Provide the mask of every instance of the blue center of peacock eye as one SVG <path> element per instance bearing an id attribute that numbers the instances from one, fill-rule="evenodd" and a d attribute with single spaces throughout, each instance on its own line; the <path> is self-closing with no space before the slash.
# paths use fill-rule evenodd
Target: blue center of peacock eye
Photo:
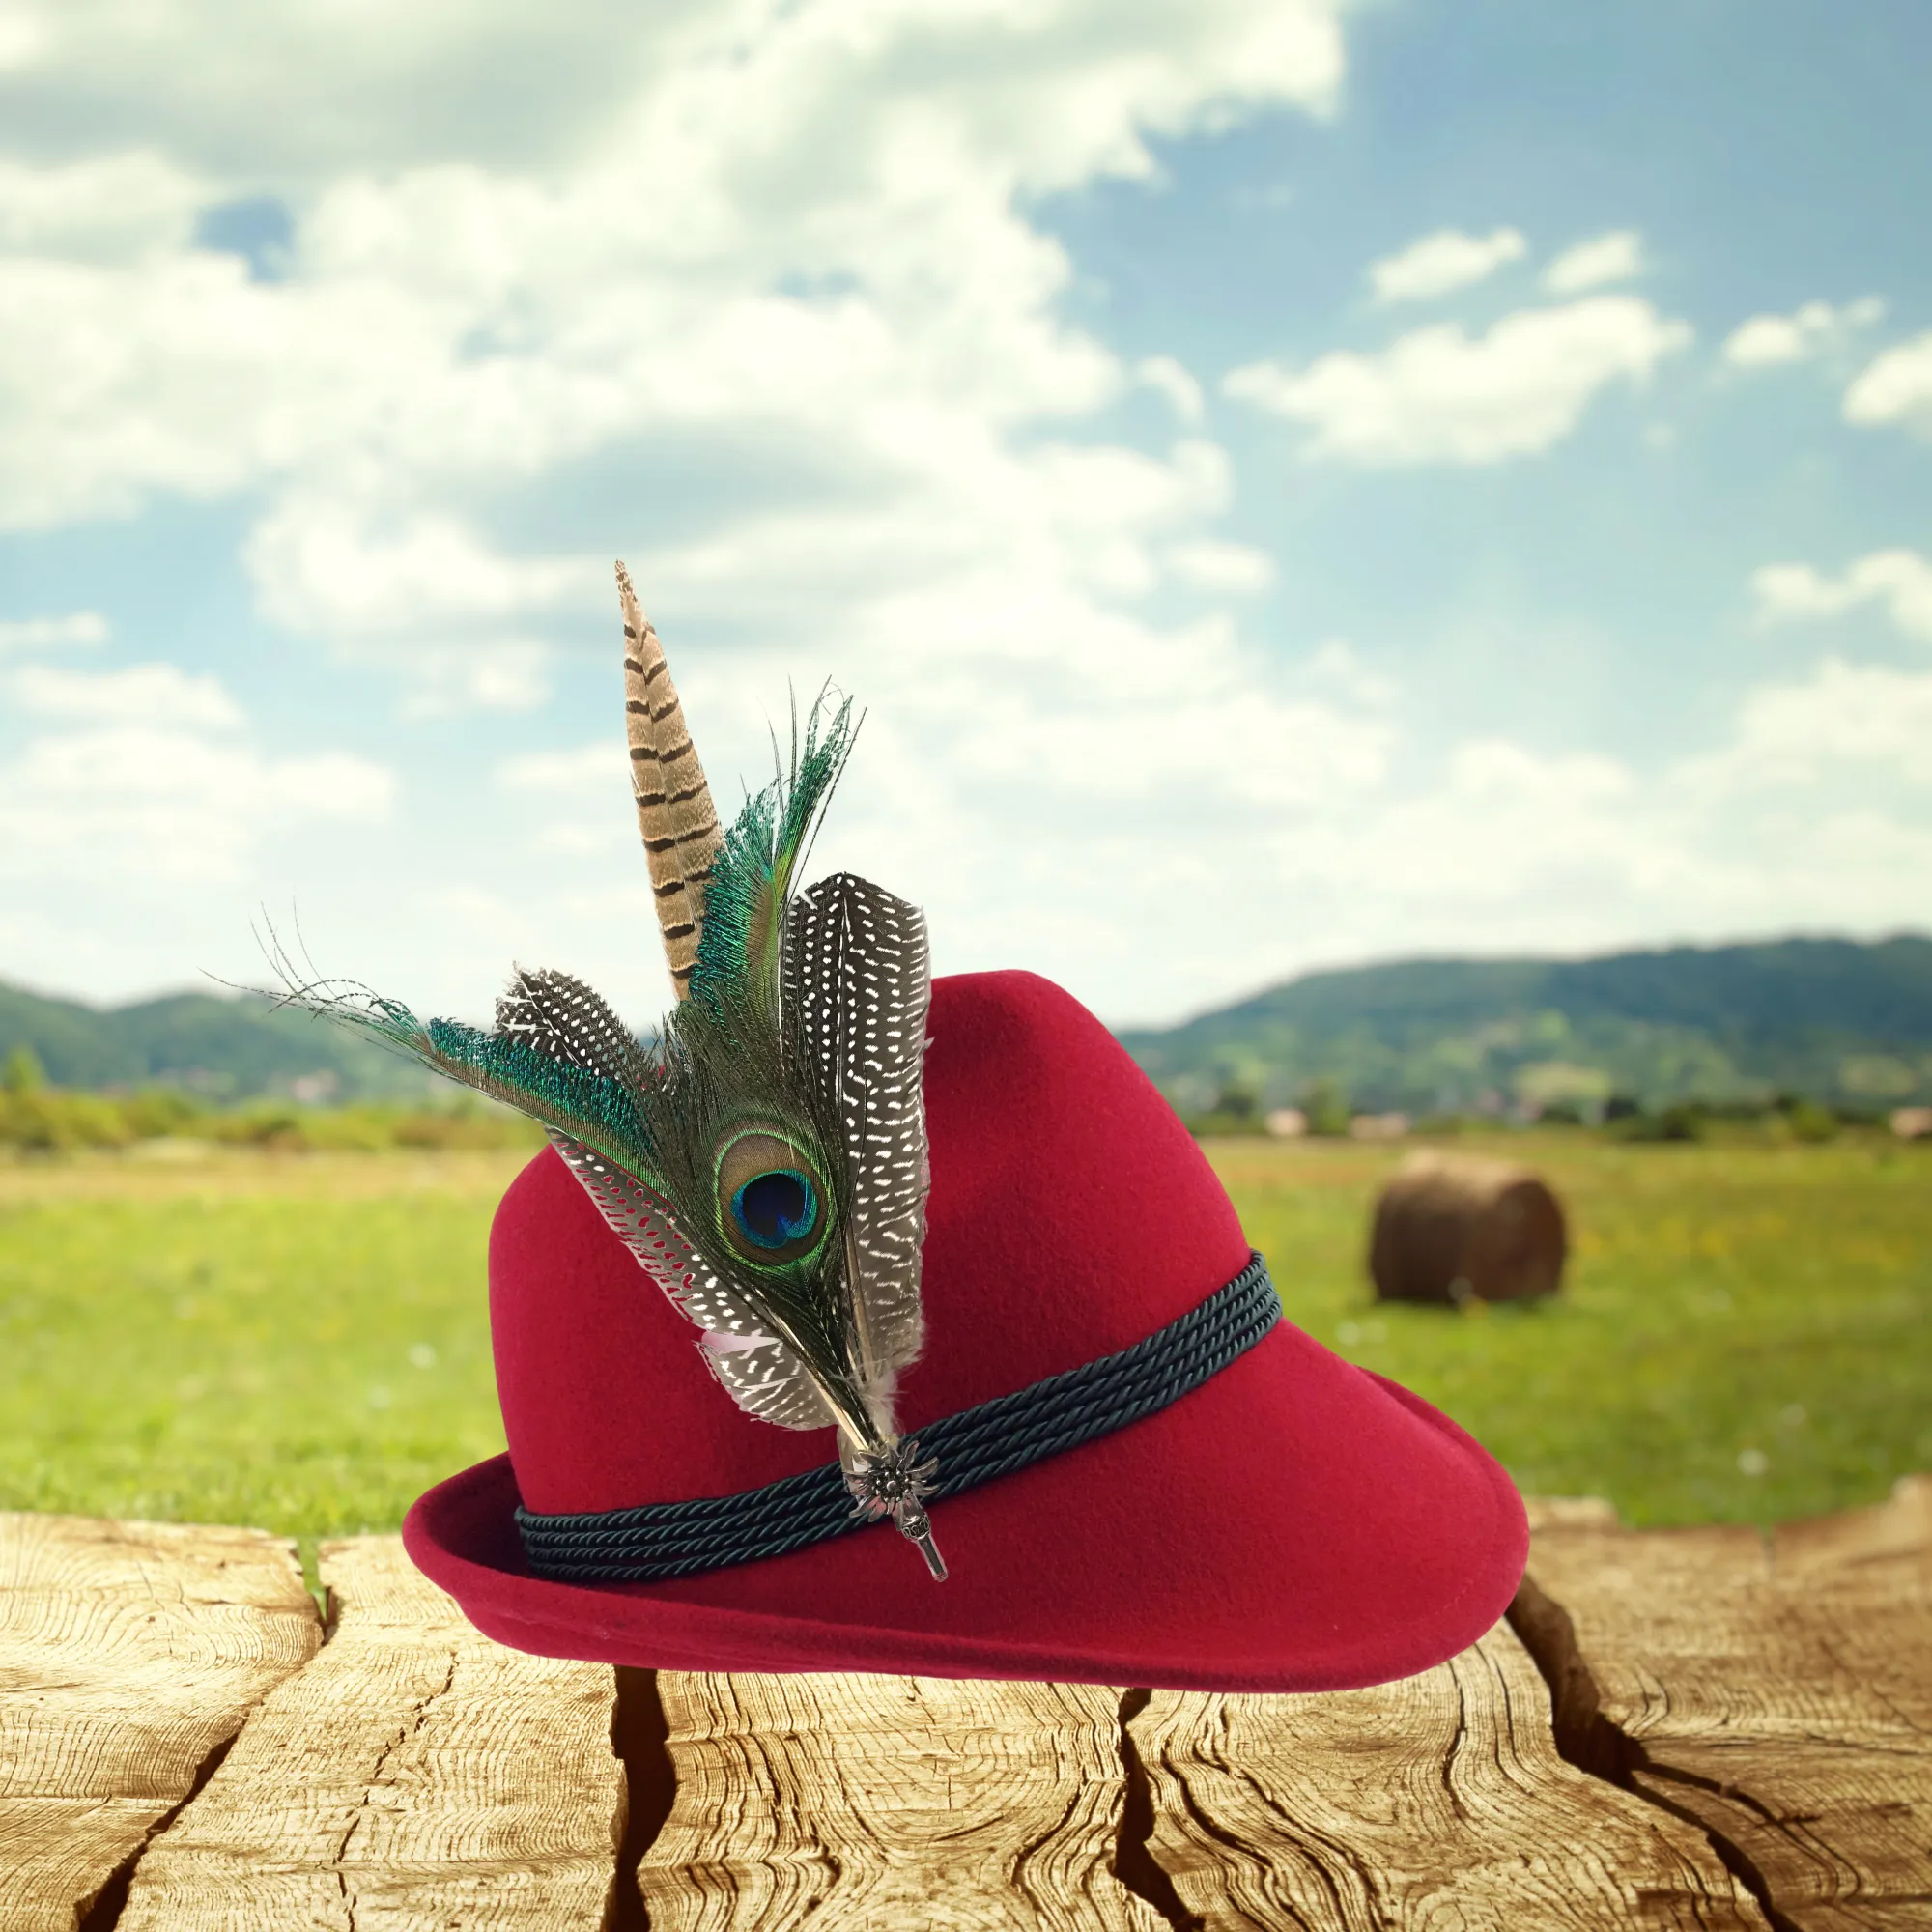
<path id="1" fill-rule="evenodd" d="M 810 1180 L 796 1171 L 779 1170 L 761 1173 L 747 1180 L 731 1198 L 731 1211 L 741 1230 L 754 1245 L 769 1249 L 781 1248 L 811 1233 L 818 1216 L 818 1204 Z"/>

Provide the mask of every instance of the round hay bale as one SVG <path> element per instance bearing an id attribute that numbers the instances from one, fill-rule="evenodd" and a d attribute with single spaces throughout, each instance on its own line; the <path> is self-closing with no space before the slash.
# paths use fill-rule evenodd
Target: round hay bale
<path id="1" fill-rule="evenodd" d="M 1557 1292 L 1567 1252 L 1567 1234 L 1562 1207 L 1548 1185 L 1529 1170 L 1509 1163 L 1455 1154 L 1417 1152 L 1403 1163 L 1384 1189 L 1375 1212 L 1369 1262 L 1378 1299 L 1461 1304 L 1471 1299 L 1493 1301 L 1532 1297 Z"/>

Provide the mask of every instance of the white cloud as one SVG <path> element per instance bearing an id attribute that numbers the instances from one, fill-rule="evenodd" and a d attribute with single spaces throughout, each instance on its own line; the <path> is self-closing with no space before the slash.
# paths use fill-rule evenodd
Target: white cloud
<path id="1" fill-rule="evenodd" d="M 414 644 L 403 657 L 411 685 L 403 705 L 404 714 L 416 718 L 445 715 L 475 709 L 514 713 L 535 711 L 547 702 L 552 693 L 552 651 L 541 639 L 508 638 L 477 640 L 473 643 Z"/>
<path id="2" fill-rule="evenodd" d="M 1378 710 L 1392 706 L 1400 693 L 1392 679 L 1369 666 L 1347 639 L 1337 637 L 1324 639 L 1296 668 L 1301 680 L 1310 691 L 1341 700 L 1349 706 Z"/>
<path id="3" fill-rule="evenodd" d="M 99 612 L 80 610 L 61 616 L 0 621 L 0 653 L 77 646 L 93 646 L 106 641 L 111 628 Z"/>
<path id="4" fill-rule="evenodd" d="M 1144 357 L 1135 367 L 1139 382 L 1165 394 L 1180 422 L 1191 426 L 1200 423 L 1205 415 L 1205 401 L 1200 383 L 1177 358 L 1167 355 Z"/>
<path id="5" fill-rule="evenodd" d="M 1273 559 L 1264 552 L 1247 546 L 1202 538 L 1173 547 L 1164 559 L 1172 572 L 1203 590 L 1235 594 L 1258 593 L 1271 586 L 1276 575 Z"/>
<path id="6" fill-rule="evenodd" d="M 0 251 L 57 253 L 71 259 L 128 263 L 147 260 L 188 244 L 198 209 L 209 199 L 208 185 L 195 176 L 150 150 L 136 150 L 42 168 L 0 157 Z"/>
<path id="7" fill-rule="evenodd" d="M 1468 739 L 1433 757 L 1426 729 L 1390 738 L 1382 781 L 1276 817 L 1262 849 L 1242 848 L 1247 874 L 1295 906 L 1304 957 L 1326 963 L 1428 951 L 1590 951 L 1670 934 L 1702 940 L 1804 927 L 1881 932 L 1920 915 L 1916 884 L 1932 865 L 1932 830 L 1924 825 L 1922 795 L 1932 780 L 1932 678 L 1827 661 L 1809 673 L 1748 691 L 1715 745 L 1649 770 L 1597 753 L 1536 748 L 1503 737 Z M 1281 975 L 1281 939 L 1237 912 L 1220 929 L 1229 962 L 1252 959 L 1247 984 Z M 1218 981 L 1231 990 L 1244 982 L 1236 971 Z"/>
<path id="8" fill-rule="evenodd" d="M 1878 298 L 1864 298 L 1838 308 L 1823 301 L 1808 301 L 1788 315 L 1765 314 L 1749 318 L 1728 336 L 1721 351 L 1726 360 L 1739 367 L 1760 368 L 1808 359 L 1836 345 L 1853 330 L 1870 325 L 1883 317 L 1886 305 Z"/>
<path id="9" fill-rule="evenodd" d="M 11 14 L 0 17 L 0 72 L 28 66 L 38 57 L 44 43 L 43 23 L 23 14 Z"/>
<path id="10" fill-rule="evenodd" d="M 155 892 L 188 882 L 232 882 L 260 842 L 304 823 L 370 820 L 388 812 L 396 790 L 390 774 L 364 757 L 338 752 L 277 757 L 252 745 L 242 711 L 217 680 L 156 663 L 96 675 L 30 666 L 8 678 L 9 693 L 25 716 L 55 722 L 0 767 L 0 878 L 83 883 L 90 893 Z M 110 923 L 126 933 L 128 900 L 109 900 Z"/>
<path id="11" fill-rule="evenodd" d="M 1063 248 L 1025 214 L 1026 197 L 1109 175 L 1152 176 L 1150 143 L 1282 103 L 1326 112 L 1343 71 L 1338 0 L 1217 0 L 1122 13 L 1093 0 L 954 0 L 940 10 L 890 0 L 654 10 L 612 39 L 607 9 L 561 0 L 538 32 L 513 10 L 424 8 L 327 32 L 305 12 L 242 10 L 209 61 L 206 32 L 170 14 L 77 1 L 39 8 L 38 98 L 128 144 L 85 164 L 15 162 L 0 187 L 0 524 L 27 529 L 136 512 L 157 496 L 264 498 L 245 557 L 272 621 L 403 672 L 417 704 L 540 702 L 557 616 L 606 615 L 609 554 L 525 554 L 499 505 L 586 463 L 624 475 L 632 528 L 657 533 L 656 584 L 706 602 L 783 611 L 800 639 L 850 627 L 852 598 L 890 597 L 918 572 L 978 573 L 1017 551 L 1028 574 L 1064 575 L 1100 601 L 1141 594 L 1171 567 L 1211 596 L 1244 587 L 1186 546 L 1227 502 L 1226 466 L 1207 444 L 1182 444 L 1166 461 L 1050 434 L 1150 384 L 1190 426 L 1204 415 L 1198 382 L 1170 355 L 1127 364 L 1059 313 L 1072 272 Z M 243 259 L 189 245 L 197 211 L 265 192 L 282 196 L 293 229 L 278 281 L 257 280 Z M 674 475 L 696 450 L 724 507 L 704 514 Z"/>
<path id="12" fill-rule="evenodd" d="M 1932 561 L 1904 548 L 1861 556 L 1835 579 L 1804 564 L 1770 564 L 1752 574 L 1751 587 L 1760 619 L 1770 622 L 1828 618 L 1865 605 L 1879 605 L 1901 632 L 1932 641 Z"/>
<path id="13" fill-rule="evenodd" d="M 523 836 L 526 846 L 546 853 L 610 855 L 621 852 L 638 854 L 630 805 L 630 766 L 625 743 L 615 738 L 563 751 L 521 754 L 499 762 L 495 773 L 496 787 L 517 799 L 526 817 Z"/>
<path id="14" fill-rule="evenodd" d="M 1747 696 L 1732 741 L 1715 753 L 1686 761 L 1685 780 L 1724 799 L 1777 790 L 1816 788 L 1837 765 L 1866 776 L 1889 775 L 1919 787 L 1932 783 L 1932 675 L 1850 664 L 1831 656 L 1803 680 L 1762 687 Z"/>
<path id="15" fill-rule="evenodd" d="M 569 750 L 520 754 L 500 762 L 496 771 L 496 782 L 503 789 L 516 794 L 561 797 L 575 802 L 596 796 L 620 795 L 628 782 L 628 755 L 624 742 L 614 739 Z"/>
<path id="16" fill-rule="evenodd" d="M 1932 331 L 1895 346 L 1879 355 L 1851 384 L 1843 401 L 1846 420 L 1862 425 L 1899 423 L 1932 437 Z"/>
<path id="17" fill-rule="evenodd" d="M 107 672 L 76 672 L 51 667 L 30 666 L 15 671 L 8 682 L 12 696 L 23 711 L 31 716 L 81 720 L 97 724 L 159 729 L 229 730 L 243 723 L 241 709 L 215 677 L 192 675 L 170 664 L 149 664 Z"/>
<path id="18" fill-rule="evenodd" d="M 264 614 L 298 635 L 367 638 L 499 623 L 576 603 L 608 589 L 611 563 L 580 557 L 507 557 L 446 514 L 428 510 L 374 527 L 374 519 L 354 519 L 340 501 L 291 497 L 255 527 L 244 555 L 259 585 Z"/>
<path id="19" fill-rule="evenodd" d="M 1556 295 L 1573 295 L 1606 284 L 1634 278 L 1646 270 L 1639 233 L 1634 230 L 1614 231 L 1575 245 L 1557 257 L 1543 275 L 1544 286 Z"/>
<path id="20" fill-rule="evenodd" d="M 1573 431 L 1592 398 L 1611 382 L 1646 382 L 1662 359 L 1689 344 L 1689 325 L 1661 317 L 1650 303 L 1631 297 L 1598 297 L 1569 305 L 1515 312 L 1474 339 L 1456 325 L 1437 325 L 1405 336 L 1379 355 L 1333 352 L 1298 373 L 1265 362 L 1236 370 L 1226 379 L 1227 393 L 1309 426 L 1315 433 L 1308 449 L 1311 456 L 1369 466 L 1488 464 L 1546 449 Z"/>
<path id="21" fill-rule="evenodd" d="M 39 739 L 0 773 L 0 875 L 16 880 L 70 877 L 82 868 L 93 890 L 235 880 L 260 842 L 296 820 L 368 820 L 385 813 L 395 791 L 388 774 L 362 757 L 340 753 L 275 759 L 248 746 L 178 731 L 127 725 Z"/>
<path id="22" fill-rule="evenodd" d="M 334 653 L 393 665 L 412 705 L 530 705 L 555 677 L 564 634 L 614 642 L 610 555 L 627 553 L 663 629 L 722 805 L 768 769 L 767 719 L 831 673 L 870 710 L 818 864 L 855 866 L 927 904 L 943 969 L 1029 964 L 1122 1017 L 1208 999 L 1307 960 L 1427 946 L 1589 945 L 1677 926 L 1895 919 L 1921 838 L 1882 789 L 1912 782 L 1918 687 L 1810 679 L 1756 693 L 1701 765 L 1649 772 L 1583 750 L 1451 742 L 1348 646 L 1244 639 L 1226 608 L 1268 584 L 1269 560 L 1226 538 L 1236 481 L 1189 368 L 1175 355 L 1124 356 L 1071 317 L 1075 269 L 1033 201 L 1108 175 L 1155 180 L 1157 143 L 1272 106 L 1329 112 L 1343 72 L 1338 0 L 1196 0 L 1122 9 L 1094 0 L 732 0 L 612 13 L 608 4 L 173 8 L 124 0 L 14 0 L 9 159 L 0 174 L 0 522 L 32 529 L 138 512 L 164 497 L 231 501 L 253 523 L 244 556 L 268 617 Z M 8 685 L 34 735 L 0 770 L 0 867 L 35 961 L 78 960 L 100 991 L 152 982 L 165 908 L 194 904 L 224 931 L 245 884 L 335 903 L 327 954 L 396 991 L 473 1010 L 512 954 L 582 969 L 642 1018 L 651 915 L 640 872 L 611 869 L 632 825 L 620 747 L 503 759 L 493 720 L 478 720 L 469 789 L 419 787 L 380 841 L 345 836 L 395 810 L 397 778 L 367 757 L 263 743 L 220 686 L 147 666 L 117 683 Z M 1607 384 L 1645 381 L 1690 331 L 1627 295 L 1511 315 L 1485 334 L 1425 329 L 1378 354 L 1239 373 L 1229 387 L 1309 426 L 1313 453 L 1357 463 L 1487 463 L 1550 446 Z M 211 209 L 277 198 L 292 231 L 275 281 L 193 241 Z M 1154 451 L 1109 440 L 1108 414 L 1140 385 L 1166 399 L 1179 440 Z M 1619 278 L 1639 265 L 1634 244 L 1598 245 L 1563 272 Z M 1506 229 L 1469 245 L 1519 260 Z"/>
<path id="23" fill-rule="evenodd" d="M 462 154 L 493 166 L 547 173 L 580 156 L 587 133 L 635 117 L 638 104 L 676 96 L 685 137 L 734 146 L 768 194 L 799 188 L 801 165 L 834 173 L 867 145 L 871 122 L 902 113 L 907 94 L 988 150 L 1021 154 L 1027 187 L 1068 185 L 1094 169 L 1151 175 L 1143 130 L 1170 136 L 1223 122 L 1243 104 L 1290 100 L 1318 112 L 1333 105 L 1344 70 L 1336 6 L 1197 0 L 1187 7 L 1122 9 L 1086 0 L 1014 8 L 1008 0 L 949 0 L 920 7 L 837 0 L 777 11 L 754 0 L 677 0 L 614 15 L 607 0 L 554 0 L 537 18 L 526 7 L 434 0 L 399 12 L 354 0 L 348 6 L 162 8 L 128 0 L 13 0 L 21 42 L 38 43 L 32 84 L 69 136 L 136 127 L 211 169 L 244 154 L 279 177 L 299 182 L 356 169 L 386 176 Z M 877 96 L 852 85 L 854 72 L 887 79 Z M 301 88 L 270 85 L 296 73 Z"/>
<path id="24" fill-rule="evenodd" d="M 1373 264 L 1368 274 L 1377 299 L 1383 302 L 1431 298 L 1485 279 L 1502 266 L 1525 256 L 1528 245 L 1520 233 L 1513 228 L 1499 228 L 1483 238 L 1453 229 L 1440 230 L 1421 239 L 1396 254 Z"/>

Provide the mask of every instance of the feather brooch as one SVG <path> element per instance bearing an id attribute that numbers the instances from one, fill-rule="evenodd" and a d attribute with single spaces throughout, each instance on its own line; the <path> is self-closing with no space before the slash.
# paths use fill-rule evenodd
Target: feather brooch
<path id="1" fill-rule="evenodd" d="M 292 1000 L 379 1037 L 537 1120 L 606 1218 L 677 1309 L 703 1331 L 697 1346 L 721 1387 L 750 1415 L 791 1430 L 835 1426 L 855 1515 L 893 1521 L 921 1549 L 935 1579 L 946 1576 L 923 1503 L 936 1468 L 895 1425 L 895 1383 L 922 1345 L 920 1274 L 928 1174 L 921 1080 L 930 981 L 923 913 L 866 880 L 838 873 L 801 891 L 797 879 L 856 732 L 850 702 L 822 697 L 792 741 L 788 765 L 721 831 L 662 649 L 620 563 L 628 731 L 637 810 L 668 961 L 679 998 L 652 1046 L 642 1046 L 594 989 L 562 972 L 517 970 L 497 1005 L 494 1031 L 413 1015 L 406 1007 L 347 981 L 298 982 L 276 953 Z"/>

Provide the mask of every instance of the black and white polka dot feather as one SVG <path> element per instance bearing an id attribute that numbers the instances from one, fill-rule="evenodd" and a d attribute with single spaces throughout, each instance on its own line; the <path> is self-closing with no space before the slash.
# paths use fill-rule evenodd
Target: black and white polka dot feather
<path id="1" fill-rule="evenodd" d="M 889 1411 L 893 1377 L 916 1357 L 922 1341 L 920 1268 L 929 1178 L 922 1080 L 929 998 L 929 952 L 924 920 L 920 910 L 864 879 L 835 873 L 799 895 L 789 911 L 782 966 L 782 1008 L 796 1035 L 786 1045 L 796 1053 L 818 1117 L 835 1130 L 843 1150 L 850 1199 L 847 1244 L 861 1381 Z"/>
<path id="2" fill-rule="evenodd" d="M 496 1007 L 497 1032 L 545 1055 L 634 1088 L 649 1077 L 648 1057 L 601 994 L 571 975 L 548 969 L 517 969 Z"/>

